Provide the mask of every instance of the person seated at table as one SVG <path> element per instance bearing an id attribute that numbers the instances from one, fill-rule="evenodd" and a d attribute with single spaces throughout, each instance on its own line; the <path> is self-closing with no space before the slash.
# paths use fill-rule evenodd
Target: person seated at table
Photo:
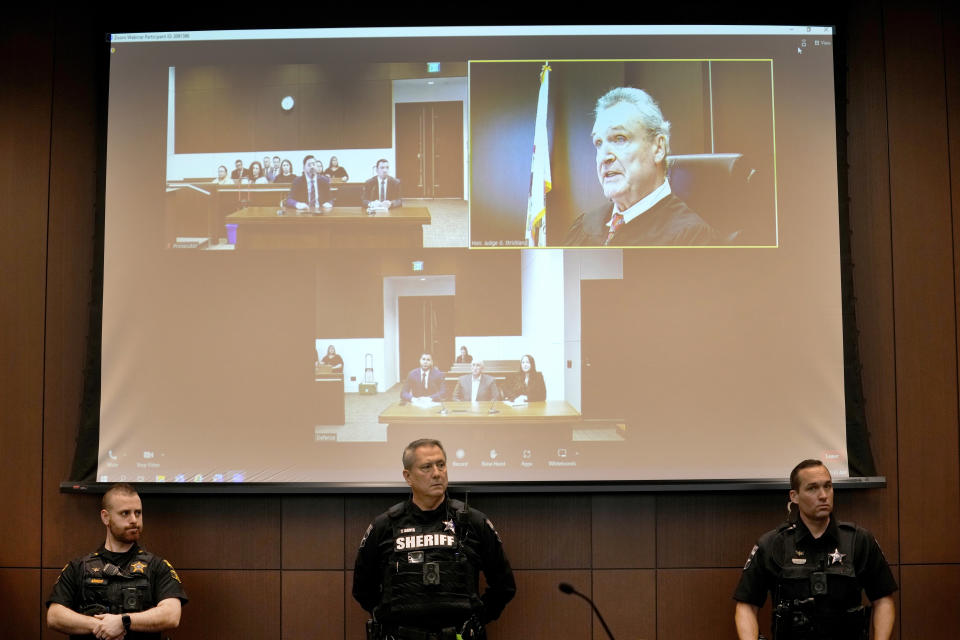
<path id="1" fill-rule="evenodd" d="M 323 174 L 332 179 L 336 179 L 344 181 L 348 181 L 349 177 L 347 172 L 341 165 L 340 167 L 338 159 L 335 155 L 330 158 L 329 165 Z"/>
<path id="2" fill-rule="evenodd" d="M 249 168 L 250 173 L 249 182 L 251 184 L 269 184 L 263 171 L 263 167 L 259 161 L 253 161 Z"/>
<path id="3" fill-rule="evenodd" d="M 218 166 L 218 174 L 216 178 L 212 181 L 213 184 L 224 185 L 228 185 L 232 183 L 232 181 L 229 177 L 227 168 L 223 165 Z"/>
<path id="4" fill-rule="evenodd" d="M 329 345 L 326 354 L 321 360 L 321 364 L 330 365 L 334 373 L 343 373 L 343 368 L 344 364 L 341 356 L 337 354 L 333 345 Z"/>
<path id="5" fill-rule="evenodd" d="M 390 165 L 388 160 L 381 158 L 376 163 L 376 175 L 365 182 L 363 187 L 361 197 L 362 205 L 366 210 L 377 209 L 389 209 L 403 206 L 401 195 L 400 181 L 389 175 Z"/>
<path id="6" fill-rule="evenodd" d="M 313 210 L 322 207 L 329 210 L 334 205 L 330 196 L 330 183 L 328 177 L 318 174 L 323 165 L 317 161 L 313 155 L 306 155 L 303 162 L 303 175 L 299 176 L 294 179 L 286 200 L 286 206 L 295 208 L 299 210 Z"/>
<path id="7" fill-rule="evenodd" d="M 401 389 L 401 400 L 405 403 L 410 402 L 417 398 L 429 398 L 436 402 L 442 401 L 446 395 L 446 389 L 443 372 L 433 366 L 432 353 L 422 353 L 420 360 L 420 366 L 409 373 Z"/>
<path id="8" fill-rule="evenodd" d="M 521 371 L 509 379 L 505 385 L 505 399 L 509 401 L 522 402 L 540 402 L 545 400 L 546 395 L 545 385 L 542 373 L 536 370 L 535 360 L 532 355 L 525 355 L 521 358 L 520 365 Z"/>
<path id="9" fill-rule="evenodd" d="M 457 356 L 455 362 L 459 364 L 467 364 L 472 363 L 473 359 L 472 355 L 469 354 L 466 346 L 461 346 L 460 351 L 460 355 Z"/>
<path id="10" fill-rule="evenodd" d="M 296 177 L 293 171 L 291 161 L 284 158 L 280 164 L 279 172 L 274 180 L 274 183 L 292 183 Z"/>
<path id="11" fill-rule="evenodd" d="M 476 360 L 471 363 L 471 373 L 460 377 L 453 395 L 454 401 L 468 401 L 475 402 L 500 400 L 503 396 L 494 378 L 483 373 L 484 365 L 483 360 Z"/>

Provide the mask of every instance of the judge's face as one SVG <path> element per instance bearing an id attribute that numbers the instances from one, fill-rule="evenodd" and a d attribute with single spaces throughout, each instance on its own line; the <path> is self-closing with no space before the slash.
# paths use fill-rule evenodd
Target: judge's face
<path id="1" fill-rule="evenodd" d="M 593 143 L 596 150 L 597 176 L 605 196 L 616 204 L 620 211 L 624 211 L 662 184 L 663 178 L 657 166 L 666 156 L 666 143 L 663 136 L 652 136 L 641 121 L 639 109 L 631 103 L 620 102 L 598 113 L 592 132 Z"/>
<path id="2" fill-rule="evenodd" d="M 420 361 L 420 366 L 423 371 L 429 371 L 433 366 L 432 356 L 429 354 L 422 354 Z"/>

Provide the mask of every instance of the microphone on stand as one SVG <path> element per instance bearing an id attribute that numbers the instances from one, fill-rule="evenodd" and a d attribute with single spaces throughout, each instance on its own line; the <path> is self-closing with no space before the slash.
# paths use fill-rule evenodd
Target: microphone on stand
<path id="1" fill-rule="evenodd" d="M 568 583 L 562 582 L 558 584 L 559 590 L 564 593 L 577 595 L 589 603 L 592 609 L 596 614 L 610 640 L 614 640 L 614 636 L 607 625 L 599 610 L 594 603 L 592 599 L 576 590 L 573 586 Z"/>

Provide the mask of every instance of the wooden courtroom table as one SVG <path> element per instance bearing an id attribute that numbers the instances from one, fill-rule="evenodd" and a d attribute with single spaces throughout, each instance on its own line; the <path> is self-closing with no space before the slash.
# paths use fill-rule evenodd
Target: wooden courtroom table
<path id="1" fill-rule="evenodd" d="M 284 249 L 337 248 L 421 248 L 423 244 L 422 225 L 431 223 L 429 211 L 424 207 L 402 207 L 371 215 L 359 207 L 333 207 L 328 213 L 302 213 L 288 207 L 281 216 L 276 206 L 250 206 L 225 217 L 227 224 L 237 224 L 237 249 Z"/>
<path id="2" fill-rule="evenodd" d="M 440 407 L 420 408 L 410 404 L 404 405 L 398 403 L 390 406 L 379 415 L 379 422 L 387 424 L 387 441 L 398 449 L 419 438 L 435 438 L 444 443 L 451 465 L 458 466 L 455 453 L 461 450 L 478 465 L 478 456 L 486 458 L 496 449 L 497 464 L 506 463 L 511 466 L 521 464 L 521 451 L 549 441 L 554 448 L 572 443 L 573 431 L 583 422 L 580 413 L 565 401 L 551 401 L 530 403 L 526 406 L 512 407 L 502 402 L 444 402 L 447 411 L 446 415 L 440 415 Z M 488 413 L 492 403 L 497 413 Z M 542 445 L 539 449 L 541 455 L 543 451 Z"/>

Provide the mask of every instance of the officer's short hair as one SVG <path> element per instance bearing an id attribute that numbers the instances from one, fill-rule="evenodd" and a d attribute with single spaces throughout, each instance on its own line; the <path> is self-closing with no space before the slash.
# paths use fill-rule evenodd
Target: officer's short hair
<path id="1" fill-rule="evenodd" d="M 791 490 L 795 491 L 799 491 L 800 487 L 799 472 L 805 469 L 815 467 L 826 467 L 820 460 L 814 459 L 807 459 L 802 461 L 793 468 L 790 475 L 790 482 Z"/>
<path id="2" fill-rule="evenodd" d="M 419 439 L 412 442 L 405 447 L 402 456 L 403 467 L 408 470 L 413 466 L 414 453 L 418 448 L 435 446 L 440 449 L 446 460 L 446 453 L 440 441 L 435 439 Z"/>
<path id="3" fill-rule="evenodd" d="M 138 496 L 138 493 L 134 487 L 127 483 L 115 483 L 103 495 L 101 503 L 101 508 L 104 510 L 109 510 L 111 500 L 114 495 Z"/>

